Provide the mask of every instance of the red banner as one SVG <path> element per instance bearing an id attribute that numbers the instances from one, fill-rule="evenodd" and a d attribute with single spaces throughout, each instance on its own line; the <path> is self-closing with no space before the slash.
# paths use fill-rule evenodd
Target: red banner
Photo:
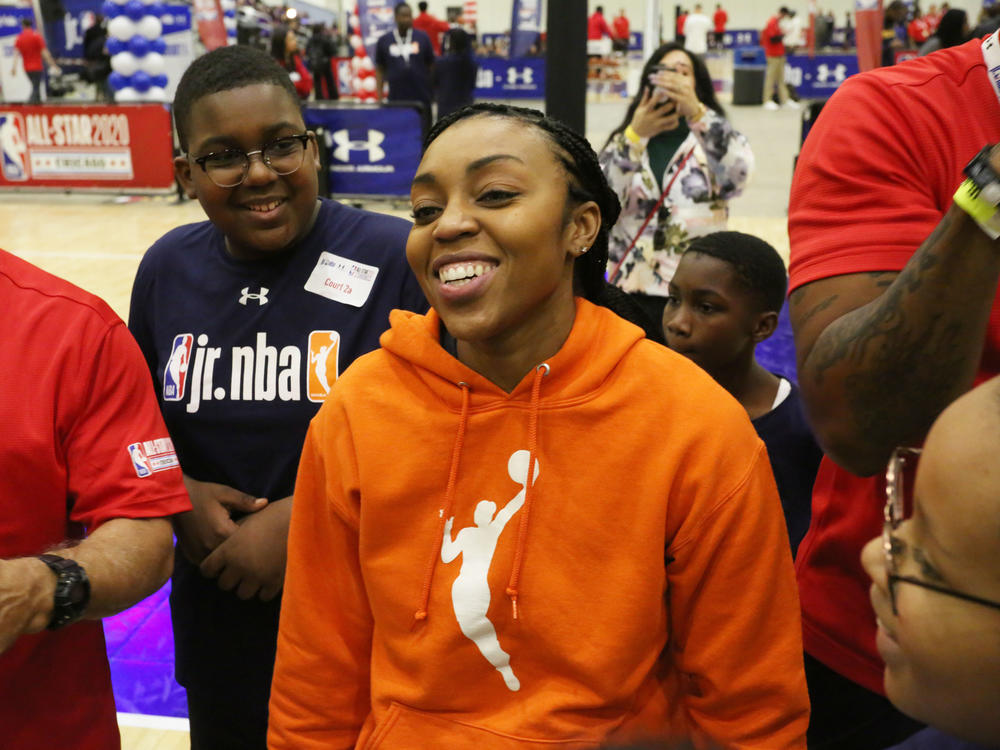
<path id="1" fill-rule="evenodd" d="M 117 190 L 140 189 L 170 189 L 174 186 L 173 164 L 173 144 L 169 109 L 159 104 L 109 105 L 26 105 L 0 104 L 0 189 L 47 187 L 62 189 L 75 188 Z"/>
<path id="2" fill-rule="evenodd" d="M 227 44 L 227 34 L 223 18 L 223 14 L 219 0 L 193 0 L 194 14 L 199 36 L 206 50 L 211 51 Z"/>

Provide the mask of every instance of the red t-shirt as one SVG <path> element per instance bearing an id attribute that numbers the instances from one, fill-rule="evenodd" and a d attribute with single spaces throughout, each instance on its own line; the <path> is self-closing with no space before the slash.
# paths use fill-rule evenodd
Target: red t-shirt
<path id="1" fill-rule="evenodd" d="M 602 13 L 595 11 L 588 19 L 588 40 L 600 40 L 605 36 L 613 38 L 614 36 Z"/>
<path id="2" fill-rule="evenodd" d="M 619 39 L 629 39 L 630 25 L 628 19 L 624 16 L 619 15 L 614 18 L 612 23 L 615 35 Z"/>
<path id="3" fill-rule="evenodd" d="M 677 16 L 676 27 L 676 32 L 678 36 L 684 36 L 684 28 L 687 17 L 686 13 Z"/>
<path id="4" fill-rule="evenodd" d="M 778 17 L 777 15 L 770 18 L 761 35 L 761 44 L 767 57 L 781 57 L 785 55 L 785 48 L 782 40 L 775 42 L 771 41 L 772 37 L 777 37 L 782 35 Z"/>
<path id="5" fill-rule="evenodd" d="M 161 517 L 191 509 L 159 409 L 146 363 L 123 322 L 101 300 L 0 250 L 0 308 L 4 312 L 3 357 L 0 362 L 0 423 L 4 427 L 0 455 L 0 558 L 36 555 L 67 539 L 78 538 L 113 518 Z M 5 686 L 0 706 L 3 750 L 36 750 L 41 747 L 110 750 L 120 744 L 101 621 L 85 620 L 61 630 L 24 636 L 0 656 L 0 685 Z"/>
<path id="6" fill-rule="evenodd" d="M 428 35 L 435 55 L 441 55 L 441 34 L 450 30 L 450 23 L 441 20 L 428 13 L 420 13 L 413 19 L 413 28 L 420 30 Z"/>
<path id="7" fill-rule="evenodd" d="M 24 69 L 27 72 L 43 71 L 42 54 L 42 50 L 46 47 L 42 36 L 34 30 L 30 28 L 25 28 L 17 37 L 15 41 L 15 46 L 20 53 L 23 61 Z"/>
<path id="8" fill-rule="evenodd" d="M 728 19 L 728 16 L 725 10 L 719 9 L 714 13 L 713 18 L 715 32 L 719 34 L 724 33 L 726 24 Z"/>
<path id="9" fill-rule="evenodd" d="M 791 244 L 790 291 L 816 280 L 852 273 L 901 270 L 948 210 L 965 165 L 985 144 L 1000 142 L 1000 105 L 989 81 L 978 39 L 899 65 L 854 76 L 843 84 L 822 112 L 805 143 L 795 173 L 790 200 L 789 229 Z M 863 478 L 852 475 L 824 457 L 814 486 L 811 528 L 799 548 L 796 564 L 803 615 L 803 632 L 806 651 L 836 671 L 872 691 L 882 692 L 882 664 L 875 647 L 875 623 L 868 596 L 869 580 L 858 559 L 863 545 L 881 533 L 884 490 L 882 477 Z M 977 380 L 982 381 L 1000 372 L 1000 303 L 995 299 Z"/>

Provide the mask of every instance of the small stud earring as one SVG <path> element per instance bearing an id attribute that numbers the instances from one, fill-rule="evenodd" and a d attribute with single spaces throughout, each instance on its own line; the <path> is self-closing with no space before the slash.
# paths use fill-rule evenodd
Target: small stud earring
<path id="1" fill-rule="evenodd" d="M 581 255 L 585 254 L 589 249 L 589 246 L 582 246 L 584 247 L 580 248 L 579 253 Z"/>

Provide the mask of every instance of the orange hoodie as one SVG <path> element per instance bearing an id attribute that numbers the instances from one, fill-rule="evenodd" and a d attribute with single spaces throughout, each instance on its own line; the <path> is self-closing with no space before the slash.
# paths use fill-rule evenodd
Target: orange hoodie
<path id="1" fill-rule="evenodd" d="M 273 750 L 380 748 L 385 750 L 558 748 L 573 750 L 638 733 L 694 733 L 736 748 L 805 748 L 808 701 L 803 671 L 799 611 L 787 534 L 766 452 L 741 406 L 695 364 L 643 338 L 640 330 L 604 309 L 578 299 L 575 324 L 562 349 L 507 394 L 439 346 L 439 317 L 394 311 L 380 350 L 358 359 L 340 379 L 311 425 L 298 473 L 270 712 L 269 747 Z"/>

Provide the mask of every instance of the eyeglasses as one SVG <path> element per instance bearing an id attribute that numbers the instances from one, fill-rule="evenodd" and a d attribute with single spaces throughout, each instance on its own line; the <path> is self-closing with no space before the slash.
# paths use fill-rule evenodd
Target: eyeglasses
<path id="1" fill-rule="evenodd" d="M 895 449 L 888 463 L 885 476 L 886 498 L 882 541 L 884 552 L 891 606 L 894 614 L 898 616 L 896 601 L 896 586 L 900 581 L 956 598 L 1000 610 L 1000 603 L 961 592 L 917 578 L 899 574 L 898 557 L 905 545 L 893 534 L 900 524 L 912 515 L 912 495 L 906 495 L 906 477 L 912 478 L 915 474 L 915 467 L 921 453 L 921 449 L 900 447 Z"/>
<path id="2" fill-rule="evenodd" d="M 235 187 L 243 183 L 249 171 L 250 162 L 253 155 L 260 154 L 262 162 L 278 175 L 287 175 L 295 172 L 303 165 L 307 145 L 312 137 L 311 132 L 299 135 L 285 136 L 271 141 L 255 151 L 246 152 L 240 149 L 227 149 L 194 158 L 195 163 L 199 165 L 213 183 L 222 188 Z"/>

